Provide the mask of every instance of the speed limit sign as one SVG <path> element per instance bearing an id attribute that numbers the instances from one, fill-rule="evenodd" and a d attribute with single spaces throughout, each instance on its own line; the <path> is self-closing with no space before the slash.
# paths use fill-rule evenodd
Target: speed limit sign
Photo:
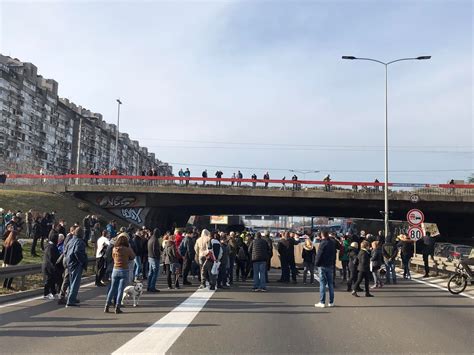
<path id="1" fill-rule="evenodd" d="M 408 233 L 408 237 L 412 240 L 416 241 L 422 238 L 423 236 L 423 231 L 421 227 L 415 226 L 413 226 L 409 228 Z"/>

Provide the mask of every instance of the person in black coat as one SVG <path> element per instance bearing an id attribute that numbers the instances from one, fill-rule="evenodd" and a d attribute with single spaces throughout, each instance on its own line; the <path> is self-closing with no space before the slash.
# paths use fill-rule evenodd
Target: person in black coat
<path id="1" fill-rule="evenodd" d="M 7 237 L 3 243 L 2 250 L 0 254 L 2 258 L 5 267 L 17 265 L 23 259 L 22 248 L 21 244 L 16 239 L 17 235 L 17 231 L 12 230 Z M 13 278 L 6 278 L 3 284 L 3 288 L 6 288 L 10 290 L 13 290 L 12 286 Z"/>
<path id="2" fill-rule="evenodd" d="M 365 293 L 366 297 L 374 297 L 369 291 L 370 269 L 370 257 L 371 257 L 369 249 L 370 244 L 366 241 L 361 242 L 361 249 L 358 256 L 358 272 L 359 272 L 357 281 L 353 288 L 352 295 L 358 298 L 357 290 L 360 286 L 362 279 L 364 279 L 365 285 Z"/>
<path id="3" fill-rule="evenodd" d="M 398 246 L 401 248 L 401 257 L 404 269 L 403 277 L 406 279 L 411 279 L 410 268 L 410 261 L 414 254 L 414 242 L 410 239 L 406 237 L 402 237 L 404 238 L 399 242 Z"/>
<path id="4" fill-rule="evenodd" d="M 352 242 L 348 251 L 349 261 L 348 265 L 350 273 L 350 276 L 347 282 L 347 290 L 348 292 L 352 291 L 353 287 L 357 281 L 358 277 L 358 255 L 359 251 L 358 249 L 359 247 L 357 242 Z M 361 291 L 363 290 L 359 289 L 355 291 Z"/>
<path id="5" fill-rule="evenodd" d="M 33 239 L 33 240 L 31 248 L 31 256 L 35 257 L 37 256 L 36 249 L 38 239 L 40 239 L 42 235 L 41 217 L 36 217 L 32 225 L 31 235 Z"/>
<path id="6" fill-rule="evenodd" d="M 266 263 L 268 258 L 271 253 L 270 247 L 268 243 L 263 239 L 260 233 L 257 233 L 255 238 L 250 244 L 249 249 L 249 253 L 251 258 L 253 269 L 253 280 L 254 278 L 253 290 L 258 291 L 266 291 Z"/>
<path id="7" fill-rule="evenodd" d="M 56 284 L 59 275 L 59 271 L 56 264 L 60 255 L 57 247 L 58 239 L 58 235 L 54 233 L 51 233 L 54 229 L 50 233 L 50 235 L 48 243 L 45 248 L 43 258 L 42 269 L 44 281 L 44 299 L 52 299 L 57 298 Z"/>

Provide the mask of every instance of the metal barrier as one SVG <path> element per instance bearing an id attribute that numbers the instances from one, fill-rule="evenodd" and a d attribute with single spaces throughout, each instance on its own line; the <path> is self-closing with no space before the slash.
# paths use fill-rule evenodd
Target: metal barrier
<path id="1" fill-rule="evenodd" d="M 28 264 L 22 265 L 11 266 L 0 268 L 0 279 L 13 278 L 17 277 L 21 277 L 20 286 L 22 288 L 24 288 L 26 280 L 26 276 L 34 275 L 42 273 L 42 264 Z M 94 273 L 95 267 L 95 263 L 96 257 L 89 257 L 88 262 L 92 264 L 92 270 Z"/>
<path id="2" fill-rule="evenodd" d="M 167 176 L 136 176 L 114 175 L 89 175 L 85 174 L 75 175 L 45 175 L 23 174 L 9 174 L 4 185 L 142 185 L 146 186 L 175 185 L 184 187 L 217 188 L 264 188 L 284 190 L 320 190 L 330 192 L 345 192 L 383 194 L 384 182 L 360 182 L 303 180 L 255 179 L 220 178 L 185 177 Z M 390 193 L 411 193 L 435 195 L 474 195 L 474 184 L 434 184 L 412 183 L 389 183 Z"/>

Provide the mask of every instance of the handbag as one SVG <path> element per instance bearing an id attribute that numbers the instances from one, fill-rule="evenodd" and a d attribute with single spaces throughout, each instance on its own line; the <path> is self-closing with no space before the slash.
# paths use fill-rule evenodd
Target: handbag
<path id="1" fill-rule="evenodd" d="M 219 271 L 219 269 L 221 262 L 217 261 L 216 260 L 213 264 L 213 265 L 211 269 L 211 274 L 214 275 L 218 275 Z"/>

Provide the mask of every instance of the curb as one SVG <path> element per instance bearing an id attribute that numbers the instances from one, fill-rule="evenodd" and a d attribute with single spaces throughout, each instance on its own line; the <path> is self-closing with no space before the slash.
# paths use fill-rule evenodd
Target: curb
<path id="1" fill-rule="evenodd" d="M 8 303 L 8 302 L 20 300 L 26 298 L 32 297 L 39 296 L 43 294 L 43 289 L 41 288 L 37 288 L 39 289 L 35 289 L 26 291 L 22 291 L 15 293 L 7 295 L 4 295 L 0 296 L 0 304 Z M 95 276 L 93 275 L 81 279 L 81 285 L 95 280 Z"/>

